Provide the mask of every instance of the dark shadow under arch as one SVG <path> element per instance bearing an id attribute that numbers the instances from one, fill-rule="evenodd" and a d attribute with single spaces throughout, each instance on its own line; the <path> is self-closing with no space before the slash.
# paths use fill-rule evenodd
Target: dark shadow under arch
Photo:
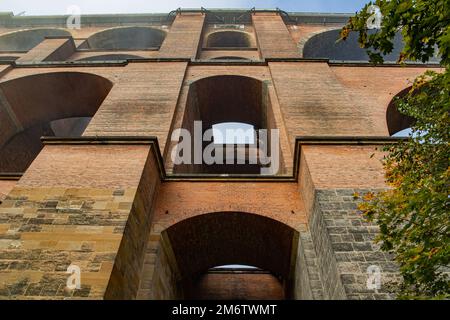
<path id="1" fill-rule="evenodd" d="M 113 86 L 112 82 L 98 75 L 76 72 L 54 72 L 27 76 L 0 83 L 0 120 L 4 128 L 0 132 L 0 172 L 23 172 L 42 149 L 41 136 L 46 135 L 80 135 L 87 124 L 86 118 L 93 117 Z M 7 107 L 13 115 L 5 112 Z M 67 118 L 84 118 L 71 120 Z M 63 121 L 56 120 L 67 119 Z"/>
<path id="2" fill-rule="evenodd" d="M 242 57 L 234 56 L 224 56 L 220 57 L 216 57 L 211 59 L 212 60 L 226 60 L 243 61 L 249 61 L 252 59 Z"/>
<path id="3" fill-rule="evenodd" d="M 136 55 L 122 54 L 111 54 L 107 55 L 102 55 L 87 57 L 75 60 L 78 61 L 115 61 L 119 60 L 138 59 L 143 59 L 145 58 Z"/>
<path id="4" fill-rule="evenodd" d="M 235 122 L 244 123 L 253 126 L 254 130 L 267 129 L 274 129 L 275 124 L 269 121 L 271 110 L 270 100 L 268 96 L 267 84 L 260 80 L 244 76 L 230 75 L 219 75 L 200 79 L 190 84 L 186 106 L 181 127 L 190 132 L 194 138 L 194 121 L 201 121 L 203 134 L 217 124 Z M 194 163 L 192 158 L 191 164 L 174 165 L 174 173 L 213 174 L 252 174 L 257 175 L 261 173 L 262 164 L 251 163 L 247 161 L 243 164 L 237 164 L 238 158 L 246 158 L 245 154 L 249 154 L 249 148 L 236 148 L 235 155 L 242 152 L 242 156 L 235 156 L 234 164 L 226 164 L 225 158 L 223 164 L 202 164 Z M 211 142 L 203 142 L 204 149 Z M 192 150 L 194 150 L 194 142 L 192 138 Z"/>
<path id="5" fill-rule="evenodd" d="M 20 58 L 17 56 L 0 56 L 0 61 L 4 62 L 6 62 L 4 61 L 9 62 L 15 61 Z"/>
<path id="6" fill-rule="evenodd" d="M 414 124 L 414 118 L 405 115 L 400 112 L 397 107 L 398 105 L 397 99 L 402 97 L 406 95 L 411 89 L 410 87 L 403 90 L 394 97 L 389 104 L 386 113 L 386 118 L 389 135 L 392 136 L 399 132 L 409 128 Z"/>
<path id="7" fill-rule="evenodd" d="M 166 33 L 164 31 L 150 27 L 138 26 L 134 27 L 119 27 L 101 31 L 89 37 L 79 48 L 80 49 L 109 50 L 143 50 L 151 48 L 159 48 L 166 37 Z"/>
<path id="8" fill-rule="evenodd" d="M 338 41 L 340 38 L 340 33 L 341 29 L 333 30 L 327 31 L 317 34 L 312 37 L 305 43 L 303 51 L 303 58 L 321 58 L 340 61 L 369 61 L 369 58 L 365 49 L 360 47 L 358 41 L 358 35 L 355 31 L 350 34 L 346 41 Z M 404 46 L 402 34 L 398 32 L 394 39 L 394 47 L 392 52 L 384 57 L 385 61 L 390 62 L 396 62 Z"/>
<path id="9" fill-rule="evenodd" d="M 45 39 L 45 37 L 56 36 L 67 37 L 71 36 L 71 33 L 67 31 L 62 29 L 52 28 L 37 28 L 35 29 L 31 29 L 18 31 L 5 34 L 0 36 L 0 51 L 27 51 L 33 48 Z"/>
<path id="10" fill-rule="evenodd" d="M 188 99 L 187 111 L 192 111 L 194 119 L 203 121 L 204 127 L 211 128 L 215 123 L 232 122 L 239 122 L 253 125 L 256 129 L 265 128 L 266 124 L 265 119 L 266 110 L 265 102 L 264 89 L 266 85 L 260 80 L 244 76 L 232 75 L 222 75 L 203 78 L 192 83 L 189 90 Z"/>
<path id="11" fill-rule="evenodd" d="M 219 31 L 212 33 L 208 36 L 206 46 L 210 48 L 231 48 L 233 47 L 238 48 L 242 48 L 251 47 L 251 38 L 247 33 L 238 31 Z"/>
<path id="12" fill-rule="evenodd" d="M 181 221 L 170 227 L 165 231 L 170 242 L 185 288 L 189 287 L 200 276 L 213 267 L 222 265 L 237 264 L 254 266 L 269 271 L 283 283 L 287 297 L 291 288 L 293 273 L 292 267 L 295 263 L 292 252 L 297 250 L 298 232 L 289 226 L 273 219 L 255 214 L 239 212 L 220 212 L 201 215 Z"/>

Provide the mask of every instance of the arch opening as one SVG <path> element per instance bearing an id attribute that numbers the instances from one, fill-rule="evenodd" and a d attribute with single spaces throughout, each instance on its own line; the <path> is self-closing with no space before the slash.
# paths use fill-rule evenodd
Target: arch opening
<path id="1" fill-rule="evenodd" d="M 166 33 L 164 31 L 150 27 L 137 26 L 135 27 L 121 27 L 109 29 L 96 33 L 88 38 L 78 49 L 104 50 L 143 50 L 155 48 L 159 48 L 166 37 Z"/>
<path id="2" fill-rule="evenodd" d="M 398 99 L 406 95 L 411 89 L 410 87 L 403 90 L 394 97 L 389 104 L 386 113 L 386 118 L 388 130 L 390 136 L 399 137 L 409 137 L 411 133 L 411 127 L 414 123 L 414 118 L 408 116 L 401 113 L 398 109 Z"/>
<path id="3" fill-rule="evenodd" d="M 358 40 L 358 32 L 351 32 L 346 41 L 339 41 L 341 29 L 337 29 L 323 32 L 315 35 L 306 42 L 303 49 L 303 58 L 320 59 L 327 59 L 337 61 L 348 61 L 369 62 L 369 57 L 365 49 L 360 47 Z M 398 32 L 393 39 L 394 46 L 392 52 L 383 56 L 384 60 L 387 62 L 396 63 L 404 46 L 403 37 L 400 31 Z M 433 57 L 430 61 L 433 62 L 439 62 L 438 58 Z M 370 30 L 369 34 L 375 32 Z"/>
<path id="4" fill-rule="evenodd" d="M 0 83 L 0 120 L 4 128 L 0 132 L 0 173 L 21 173 L 25 171 L 43 147 L 40 136 L 77 137 L 81 136 L 92 118 L 110 91 L 113 85 L 109 80 L 93 74 L 73 72 L 55 72 L 28 76 Z"/>
<path id="5" fill-rule="evenodd" d="M 251 48 L 251 38 L 247 33 L 238 31 L 219 31 L 210 34 L 207 39 L 206 46 L 209 48 Z"/>
<path id="6" fill-rule="evenodd" d="M 67 37 L 71 36 L 71 33 L 63 29 L 49 28 L 38 28 L 36 29 L 32 29 L 17 31 L 1 35 L 0 38 L 0 51 L 28 51 L 30 50 L 40 43 L 47 37 Z"/>
<path id="7" fill-rule="evenodd" d="M 225 300 L 234 299 L 242 300 L 251 299 L 290 299 L 294 284 L 293 266 L 295 257 L 292 253 L 297 251 L 298 232 L 287 225 L 275 220 L 260 215 L 238 212 L 220 212 L 207 214 L 187 219 L 177 223 L 165 230 L 163 238 L 167 239 L 164 246 L 167 250 L 160 250 L 160 254 L 170 251 L 173 255 L 174 259 L 158 258 L 173 265 L 163 267 L 153 275 L 154 281 L 163 283 L 169 280 L 167 270 L 169 269 L 176 273 L 177 283 L 171 285 L 179 289 L 172 291 L 154 293 L 162 298 L 170 298 L 165 295 L 176 292 L 178 296 L 173 298 L 198 299 L 209 299 L 213 298 Z"/>
<path id="8" fill-rule="evenodd" d="M 271 167 L 273 163 L 261 163 L 261 154 L 279 155 L 278 145 L 271 146 L 271 135 L 276 127 L 266 84 L 257 79 L 241 76 L 228 75 L 204 78 L 195 82 L 190 85 L 181 128 L 189 133 L 190 143 L 180 136 L 176 154 L 186 161 L 174 165 L 173 170 L 174 174 L 246 174 L 257 175 L 261 174 L 263 168 Z M 226 143 L 226 139 L 218 139 L 218 134 L 227 128 L 236 130 L 230 136 L 235 138 L 237 143 Z M 250 138 L 252 143 L 240 143 L 243 138 Z M 196 159 L 195 154 L 197 145 L 201 145 L 201 149 Z M 276 164 L 273 174 L 277 174 L 280 167 Z M 260 134 L 261 130 L 265 130 L 266 136 Z M 185 152 L 188 148 L 190 152 L 186 156 Z M 210 154 L 213 159 L 206 159 Z M 213 134 L 216 127 L 216 136 Z M 246 132 L 251 129 L 251 133 Z"/>

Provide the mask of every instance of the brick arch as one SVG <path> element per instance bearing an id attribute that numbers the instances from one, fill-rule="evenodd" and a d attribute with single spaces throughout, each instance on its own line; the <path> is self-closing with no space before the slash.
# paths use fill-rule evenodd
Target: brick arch
<path id="1" fill-rule="evenodd" d="M 64 29 L 56 28 L 36 28 L 32 29 L 28 29 L 16 31 L 11 32 L 0 35 L 0 51 L 28 51 L 33 48 L 45 39 L 45 37 L 55 36 L 62 37 L 62 36 L 67 37 L 71 36 L 70 32 Z"/>
<path id="2" fill-rule="evenodd" d="M 324 31 L 313 33 L 308 39 L 304 40 L 301 46 L 303 58 L 309 58 L 314 59 L 316 58 L 340 61 L 368 61 L 369 58 L 365 49 L 360 47 L 358 40 L 358 33 L 352 31 L 346 41 L 339 41 L 341 28 L 333 28 Z M 403 38 L 400 32 L 396 34 L 394 41 L 394 48 L 392 52 L 384 56 L 385 61 L 396 62 L 403 48 Z"/>
<path id="3" fill-rule="evenodd" d="M 144 57 L 136 55 L 126 54 L 104 54 L 102 55 L 97 55 L 78 59 L 75 61 L 114 61 L 119 60 L 138 59 L 143 59 Z"/>
<path id="4" fill-rule="evenodd" d="M 0 172 L 5 168 L 14 172 L 22 172 L 42 149 L 42 145 L 39 138 L 43 135 L 53 135 L 49 124 L 53 121 L 61 119 L 83 117 L 93 117 L 113 86 L 112 82 L 100 76 L 88 73 L 74 72 L 52 72 L 32 75 L 18 78 L 0 83 L 0 119 L 3 128 L 0 132 L 0 164 L 5 164 L 4 168 L 0 167 Z"/>
<path id="5" fill-rule="evenodd" d="M 106 29 L 93 34 L 84 42 L 80 45 L 79 49 L 113 50 L 142 50 L 156 47 L 159 48 L 162 44 L 166 36 L 166 32 L 160 29 L 144 26 L 135 26 L 131 27 L 118 27 Z"/>
<path id="6" fill-rule="evenodd" d="M 305 44 L 312 38 L 317 35 L 328 31 L 336 30 L 340 30 L 342 28 L 330 27 L 324 27 L 317 31 L 310 32 L 305 36 L 300 39 L 297 45 L 302 57 L 304 58 L 304 56 L 303 56 Z"/>
<path id="7" fill-rule="evenodd" d="M 284 289 L 286 297 L 290 296 L 293 284 L 294 270 L 297 249 L 299 234 L 295 229 L 279 221 L 257 214 L 245 212 L 214 212 L 200 215 L 182 220 L 166 228 L 162 233 L 162 238 L 166 240 L 162 249 L 172 257 L 167 260 L 164 256 L 163 261 L 169 261 L 171 271 L 176 269 L 179 285 L 187 293 L 201 276 L 211 268 L 224 265 L 235 264 L 254 266 L 271 272 L 281 283 Z"/>
<path id="8" fill-rule="evenodd" d="M 206 47 L 220 47 L 225 48 L 229 47 L 240 48 L 247 48 L 252 46 L 252 39 L 251 35 L 245 32 L 239 31 L 232 31 L 226 30 L 228 31 L 218 31 L 210 33 L 207 37 L 206 42 Z"/>
<path id="9" fill-rule="evenodd" d="M 394 97 L 390 102 L 386 110 L 386 121 L 389 133 L 390 137 L 391 136 L 403 130 L 411 127 L 414 122 L 414 118 L 405 115 L 400 112 L 397 108 L 397 99 L 402 97 L 406 95 L 410 91 L 412 87 L 411 86 L 405 89 L 404 89 L 394 96 Z"/>
<path id="10" fill-rule="evenodd" d="M 265 85 L 271 84 L 271 78 L 265 72 L 261 73 L 257 73 L 253 71 L 246 72 L 244 71 L 239 73 L 235 70 L 231 69 L 225 69 L 223 70 L 213 70 L 208 73 L 201 73 L 191 76 L 189 83 L 189 86 L 202 80 L 211 78 L 222 77 L 239 77 L 246 78 L 262 82 Z"/>
<path id="11" fill-rule="evenodd" d="M 215 57 L 210 59 L 213 60 L 232 60 L 241 61 L 252 60 L 250 59 L 245 57 L 235 56 L 221 56 L 219 57 Z"/>
<path id="12" fill-rule="evenodd" d="M 251 124 L 256 128 L 261 128 L 265 126 L 263 117 L 265 113 L 263 109 L 263 91 L 266 84 L 260 80 L 251 77 L 236 75 L 218 75 L 200 79 L 190 84 L 188 103 L 196 101 L 199 113 L 198 115 L 199 119 L 205 122 L 208 127 L 213 124 L 223 122 L 239 122 Z M 214 106 L 214 108 L 209 107 Z"/>
<path id="13" fill-rule="evenodd" d="M 255 130 L 266 129 L 273 129 L 269 123 L 270 107 L 267 84 L 261 80 L 250 77 L 238 75 L 216 75 L 202 78 L 190 83 L 181 128 L 185 129 L 190 132 L 193 138 L 195 132 L 194 121 L 202 121 L 202 135 L 215 124 L 233 122 L 237 122 L 252 125 Z M 216 174 L 260 174 L 262 168 L 260 164 L 252 164 L 248 161 L 243 164 L 237 164 L 237 159 L 234 164 L 214 164 L 210 165 L 195 163 L 178 165 L 174 166 L 174 172 L 195 174 L 199 173 Z M 202 150 L 208 146 L 209 142 L 203 142 Z M 244 153 L 249 151 L 242 148 L 236 152 Z M 192 140 L 192 148 L 195 145 Z"/>

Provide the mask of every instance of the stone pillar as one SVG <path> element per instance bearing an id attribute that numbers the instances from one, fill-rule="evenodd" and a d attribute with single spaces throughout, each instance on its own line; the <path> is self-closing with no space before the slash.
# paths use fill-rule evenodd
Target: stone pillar
<path id="1" fill-rule="evenodd" d="M 301 146 L 301 157 L 299 179 L 300 191 L 304 200 L 309 219 L 308 226 L 317 259 L 317 270 L 323 284 L 323 299 L 391 299 L 395 297 L 388 290 L 390 282 L 399 280 L 399 272 L 398 267 L 391 256 L 381 251 L 379 245 L 374 242 L 379 230 L 376 225 L 368 222 L 356 208 L 359 201 L 358 195 L 362 196 L 369 191 L 381 190 L 385 188 L 383 170 L 380 160 L 382 153 L 375 150 L 377 146 L 388 141 L 355 141 L 334 141 L 298 142 L 305 144 Z M 381 288 L 375 290 L 367 287 L 367 281 L 369 277 L 368 269 L 372 265 L 380 270 Z"/>
<path id="2" fill-rule="evenodd" d="M 147 238 L 150 228 L 153 200 L 160 182 L 160 162 L 153 139 L 104 139 L 98 137 L 94 140 L 87 138 L 71 141 L 49 141 L 19 182 L 8 195 L 0 207 L 0 299 L 58 299 L 79 297 L 93 299 L 132 299 L 136 297 L 146 244 L 143 240 Z M 71 264 L 81 268 L 81 288 L 71 291 L 66 288 L 67 269 Z"/>

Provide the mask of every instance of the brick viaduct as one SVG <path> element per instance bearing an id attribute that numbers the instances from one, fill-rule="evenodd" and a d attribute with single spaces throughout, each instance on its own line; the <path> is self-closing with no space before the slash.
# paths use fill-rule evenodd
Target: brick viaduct
<path id="1" fill-rule="evenodd" d="M 409 87 L 414 78 L 435 65 L 410 64 L 402 67 L 394 63 L 373 67 L 355 43 L 335 44 L 337 31 L 349 17 L 342 15 L 287 14 L 281 11 L 235 11 L 177 10 L 168 15 L 82 16 L 82 29 L 65 29 L 65 17 L 29 17 L 24 19 L 0 13 L 0 299 L 155 299 L 200 298 L 382 299 L 393 298 L 384 285 L 398 277 L 397 265 L 373 241 L 378 231 L 358 214 L 353 193 L 386 188 L 378 148 L 411 122 L 392 108 L 392 98 Z M 281 169 L 271 176 L 260 176 L 247 167 L 244 172 L 189 166 L 176 168 L 170 159 L 172 131 L 181 127 L 189 128 L 193 120 L 201 120 L 209 126 L 219 122 L 245 122 L 259 128 L 280 130 Z M 367 269 L 371 264 L 381 267 L 383 287 L 376 292 L 367 288 Z M 66 288 L 67 267 L 75 264 L 81 268 L 81 289 L 71 291 Z M 211 268 L 233 264 L 258 267 L 258 272 L 208 272 Z"/>

